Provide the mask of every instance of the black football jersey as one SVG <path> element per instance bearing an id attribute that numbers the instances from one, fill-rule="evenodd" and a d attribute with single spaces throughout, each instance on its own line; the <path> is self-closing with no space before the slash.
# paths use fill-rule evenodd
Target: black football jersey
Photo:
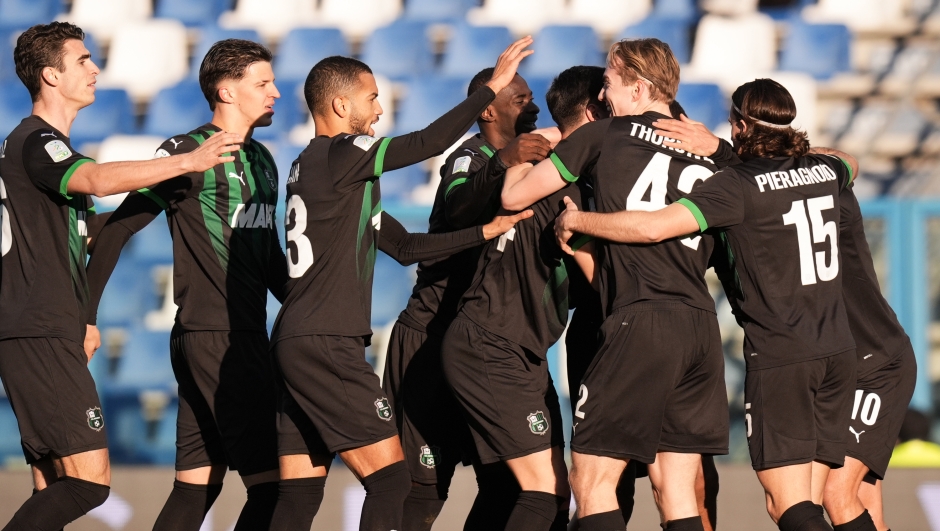
<path id="1" fill-rule="evenodd" d="M 748 369 L 761 369 L 830 356 L 855 348 L 842 297 L 842 261 L 839 256 L 840 192 L 851 181 L 850 170 L 840 158 L 823 155 L 810 155 L 800 158 L 781 157 L 753 159 L 722 170 L 678 202 L 690 209 L 703 231 L 712 228 L 723 228 L 732 280 L 725 283 L 727 294 L 745 331 L 744 353 Z"/>
<path id="2" fill-rule="evenodd" d="M 711 160 L 661 145 L 663 138 L 653 133 L 653 122 L 666 116 L 652 111 L 642 115 L 616 117 L 583 125 L 558 145 L 550 158 L 565 180 L 573 182 L 585 177 L 592 184 L 596 209 L 600 213 L 628 210 L 658 210 L 689 193 L 698 182 L 708 180 L 716 169 Z M 678 238 L 651 245 L 627 244 L 598 241 L 600 294 L 606 313 L 642 301 L 676 301 L 714 313 L 716 308 L 703 279 L 715 241 L 710 234 Z"/>
<path id="3" fill-rule="evenodd" d="M 851 331 L 856 344 L 859 377 L 864 376 L 883 366 L 911 348 L 910 340 L 899 322 L 895 313 L 882 295 L 865 233 L 861 210 L 852 188 L 848 187 L 841 192 L 839 200 L 840 210 L 839 250 L 841 254 L 843 295 Z"/>
<path id="4" fill-rule="evenodd" d="M 568 315 L 568 273 L 563 253 L 555 241 L 554 220 L 566 208 L 563 199 L 567 195 L 580 207 L 581 197 L 577 186 L 569 185 L 561 190 L 537 202 L 530 207 L 535 213 L 532 217 L 519 222 L 509 232 L 487 243 L 484 247 L 471 285 L 462 299 L 458 316 L 466 318 L 492 333 L 522 346 L 538 357 L 545 359 L 547 351 L 559 338 L 566 326 Z"/>
<path id="5" fill-rule="evenodd" d="M 460 252 L 446 258 L 421 262 L 417 269 L 417 280 L 406 307 L 399 316 L 399 320 L 411 327 L 420 330 L 426 330 L 442 336 L 456 314 L 459 302 L 472 280 L 480 254 L 480 247 Z M 457 194 L 474 183 L 469 182 L 477 176 L 486 178 L 480 172 L 497 171 L 503 176 L 506 170 L 490 169 L 496 150 L 478 134 L 464 141 L 446 160 L 440 171 L 441 179 L 429 219 L 429 233 L 443 233 L 489 222 L 500 207 L 500 185 L 489 197 L 473 198 L 473 202 L 484 204 L 473 220 L 455 220 L 447 214 L 448 201 L 458 200 Z"/>
<path id="6" fill-rule="evenodd" d="M 31 337 L 58 337 L 81 343 L 85 334 L 89 293 L 85 269 L 87 256 L 87 219 L 94 211 L 90 197 L 78 194 L 70 195 L 67 190 L 69 180 L 77 168 L 93 160 L 78 153 L 71 145 L 67 136 L 37 116 L 28 116 L 14 129 L 0 147 L 0 339 Z"/>

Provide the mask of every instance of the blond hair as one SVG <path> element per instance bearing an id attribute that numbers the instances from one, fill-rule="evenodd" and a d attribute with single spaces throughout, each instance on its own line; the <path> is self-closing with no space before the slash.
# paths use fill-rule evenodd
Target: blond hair
<path id="1" fill-rule="evenodd" d="M 680 69 L 677 61 L 668 44 L 654 38 L 645 38 L 641 39 L 624 39 L 613 44 L 610 49 L 607 58 L 607 67 L 617 71 L 625 83 L 632 83 L 641 78 L 649 82 L 651 86 L 651 98 L 668 104 L 674 101 L 678 89 Z"/>

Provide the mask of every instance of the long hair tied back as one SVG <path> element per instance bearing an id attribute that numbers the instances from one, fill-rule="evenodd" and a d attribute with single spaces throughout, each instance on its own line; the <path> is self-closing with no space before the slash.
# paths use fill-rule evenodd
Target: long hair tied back
<path id="1" fill-rule="evenodd" d="M 765 158 L 782 156 L 797 157 L 805 155 L 811 147 L 805 132 L 794 129 L 791 125 L 796 116 L 797 111 L 795 103 L 787 89 L 772 79 L 764 78 L 746 83 L 737 88 L 732 96 L 732 112 L 735 119 L 744 121 L 748 126 L 746 131 L 738 136 L 738 154 Z"/>

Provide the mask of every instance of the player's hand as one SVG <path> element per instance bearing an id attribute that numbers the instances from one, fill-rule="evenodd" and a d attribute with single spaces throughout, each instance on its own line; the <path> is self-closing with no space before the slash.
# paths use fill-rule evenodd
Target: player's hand
<path id="1" fill-rule="evenodd" d="M 564 200 L 566 207 L 555 220 L 554 229 L 558 245 L 566 253 L 574 256 L 574 252 L 568 243 L 574 234 L 572 227 L 572 221 L 579 211 L 577 206 L 568 196 L 564 196 Z"/>
<path id="2" fill-rule="evenodd" d="M 551 148 L 553 148 L 561 141 L 562 137 L 560 130 L 556 125 L 551 127 L 536 129 L 530 133 L 533 134 L 541 135 L 549 141 Z"/>
<path id="3" fill-rule="evenodd" d="M 90 362 L 96 351 L 101 345 L 100 333 L 98 329 L 95 325 L 86 325 L 86 335 L 84 341 L 84 349 L 88 362 Z"/>
<path id="4" fill-rule="evenodd" d="M 497 216 L 489 223 L 483 226 L 483 232 L 485 240 L 491 240 L 511 230 L 514 226 L 518 222 L 533 216 L 534 212 L 530 209 L 512 215 L 502 216 Z"/>
<path id="5" fill-rule="evenodd" d="M 195 150 L 180 157 L 186 157 L 185 167 L 186 173 L 196 173 L 206 171 L 221 163 L 234 161 L 235 157 L 231 155 L 223 156 L 223 154 L 234 152 L 241 148 L 241 143 L 245 141 L 241 134 L 219 132 L 213 135 Z"/>
<path id="6" fill-rule="evenodd" d="M 541 161 L 549 156 L 551 149 L 551 145 L 550 141 L 540 134 L 528 133 L 523 133 L 514 138 L 506 147 L 500 150 L 497 155 L 504 164 L 508 167 L 514 166 L 528 162 L 536 163 Z"/>
<path id="7" fill-rule="evenodd" d="M 682 113 L 680 120 L 670 119 L 660 119 L 652 124 L 656 129 L 653 133 L 665 137 L 662 145 L 684 150 L 695 155 L 706 157 L 713 155 L 718 151 L 720 139 L 711 132 L 703 123 L 692 120 Z M 669 140 L 675 139 L 677 142 Z"/>
<path id="8" fill-rule="evenodd" d="M 530 35 L 516 41 L 505 50 L 499 57 L 495 66 L 493 75 L 490 81 L 486 84 L 497 94 L 504 88 L 510 84 L 517 72 L 518 67 L 522 59 L 532 54 L 535 51 L 524 49 L 533 43 L 533 39 Z"/>

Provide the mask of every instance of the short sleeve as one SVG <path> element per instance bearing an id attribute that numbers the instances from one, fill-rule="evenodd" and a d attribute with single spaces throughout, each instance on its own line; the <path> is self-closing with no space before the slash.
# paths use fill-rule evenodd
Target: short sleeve
<path id="1" fill-rule="evenodd" d="M 457 187 L 464 184 L 475 174 L 484 168 L 494 153 L 485 146 L 481 146 L 480 151 L 465 147 L 459 149 L 449 156 L 441 170 L 442 181 L 440 186 L 444 187 L 444 199 Z"/>
<path id="2" fill-rule="evenodd" d="M 346 135 L 335 138 L 331 146 L 329 156 L 330 174 L 334 176 L 336 188 L 340 188 L 376 178 L 381 176 L 384 171 L 385 155 L 391 138 L 380 138 L 367 135 Z"/>
<path id="3" fill-rule="evenodd" d="M 718 172 L 704 182 L 697 185 L 691 193 L 675 202 L 688 208 L 698 223 L 701 231 L 716 227 L 726 228 L 742 223 L 744 219 L 744 193 L 740 177 L 731 170 L 726 169 Z"/>
<path id="4" fill-rule="evenodd" d="M 609 125 L 611 120 L 603 120 L 582 125 L 567 138 L 558 144 L 549 158 L 566 182 L 576 182 L 583 173 L 595 163 L 600 154 Z"/>
<path id="5" fill-rule="evenodd" d="M 69 180 L 78 167 L 94 160 L 79 153 L 72 148 L 68 139 L 52 129 L 38 129 L 29 135 L 24 143 L 22 156 L 27 174 L 30 179 L 37 188 L 45 192 L 59 195 L 65 198 L 69 198 L 67 190 Z"/>
<path id="6" fill-rule="evenodd" d="M 823 158 L 827 159 L 830 163 L 829 165 L 836 174 L 841 191 L 842 190 L 849 186 L 854 180 L 855 177 L 852 173 L 851 165 L 845 160 L 835 155 L 822 155 Z"/>
<path id="7" fill-rule="evenodd" d="M 163 210 L 167 209 L 171 203 L 177 202 L 187 198 L 192 192 L 200 187 L 204 176 L 200 173 L 191 173 L 172 178 L 159 183 L 151 187 L 138 190 L 140 194 L 148 198 L 158 205 Z M 155 151 L 154 158 L 160 158 L 192 152 L 200 145 L 200 141 L 189 135 L 178 135 L 167 140 Z"/>

